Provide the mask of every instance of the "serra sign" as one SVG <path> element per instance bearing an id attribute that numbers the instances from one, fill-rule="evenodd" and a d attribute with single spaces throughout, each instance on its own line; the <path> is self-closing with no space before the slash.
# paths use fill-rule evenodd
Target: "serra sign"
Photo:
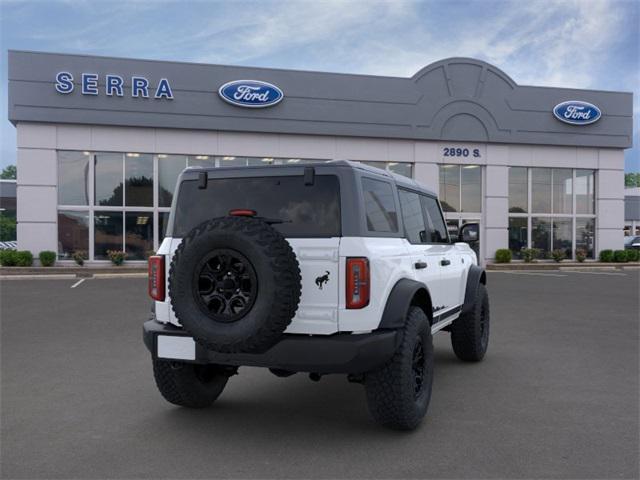
<path id="1" fill-rule="evenodd" d="M 152 88 L 149 81 L 145 76 L 131 76 L 130 91 L 131 97 L 150 98 L 150 94 L 156 99 L 174 99 L 169 81 L 165 78 L 160 79 L 155 89 Z M 104 78 L 104 93 L 108 96 L 124 97 L 125 82 L 122 76 L 111 74 L 106 74 Z M 80 77 L 80 87 L 82 95 L 92 95 L 96 96 L 100 94 L 99 83 L 99 78 L 98 74 L 90 73 L 82 73 Z M 74 76 L 69 72 L 64 71 L 57 73 L 55 87 L 56 91 L 62 94 L 71 94 L 75 89 Z"/>

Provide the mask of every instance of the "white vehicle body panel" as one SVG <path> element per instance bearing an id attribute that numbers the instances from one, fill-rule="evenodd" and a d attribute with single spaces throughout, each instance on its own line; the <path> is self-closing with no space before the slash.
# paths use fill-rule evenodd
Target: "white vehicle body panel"
<path id="1" fill-rule="evenodd" d="M 338 293 L 343 285 L 341 281 L 339 255 L 340 237 L 330 238 L 287 239 L 296 255 L 300 268 L 302 280 L 302 287 L 300 303 L 295 316 L 285 333 L 322 334 L 330 334 L 338 332 Z M 170 323 L 180 327 L 180 323 L 171 307 L 170 300 L 168 278 L 172 258 L 182 239 L 175 238 L 165 238 L 157 253 L 165 256 L 165 265 L 166 297 L 164 302 L 156 302 L 156 319 L 162 323 Z"/>
<path id="2" fill-rule="evenodd" d="M 434 332 L 449 324 L 458 317 L 459 313 L 447 316 L 447 312 L 461 306 L 464 300 L 467 275 L 471 265 L 477 264 L 475 253 L 467 244 L 412 244 L 403 238 L 357 237 L 329 238 L 288 239 L 299 262 L 302 280 L 302 290 L 299 308 L 285 333 L 324 335 L 342 332 L 367 333 L 378 328 L 390 293 L 398 281 L 408 278 L 425 284 L 430 292 L 435 314 L 446 316 L 442 323 L 434 327 Z M 371 275 L 369 305 L 361 309 L 347 309 L 345 283 L 346 261 L 348 257 L 368 257 Z M 164 302 L 155 302 L 156 319 L 162 323 L 180 324 L 171 307 L 168 281 L 171 259 L 182 239 L 166 237 L 158 250 L 158 255 L 165 255 L 166 298 Z M 428 267 L 420 269 L 415 268 L 416 262 L 425 262 Z M 450 260 L 450 265 L 441 265 L 441 260 Z"/>

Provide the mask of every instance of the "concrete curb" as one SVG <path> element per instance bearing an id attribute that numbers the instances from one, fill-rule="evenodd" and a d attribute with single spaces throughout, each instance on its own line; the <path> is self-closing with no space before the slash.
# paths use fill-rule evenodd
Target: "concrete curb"
<path id="1" fill-rule="evenodd" d="M 82 275 L 78 274 L 18 274 L 4 275 L 0 274 L 0 280 L 64 280 L 87 279 L 102 279 L 125 278 L 147 278 L 147 271 L 143 272 L 132 272 L 112 273 L 86 274 Z"/>
<path id="2" fill-rule="evenodd" d="M 73 267 L 0 267 L 0 278 L 15 276 L 38 276 L 51 277 L 55 275 L 70 275 L 80 278 L 89 278 L 98 275 L 127 275 L 132 274 L 147 275 L 147 266 L 123 266 L 117 267 L 113 266 L 97 267 Z"/>
<path id="3" fill-rule="evenodd" d="M 593 270 L 611 270 L 634 269 L 640 268 L 640 262 L 616 263 L 586 262 L 582 263 L 576 262 L 542 262 L 518 263 L 490 264 L 486 265 L 486 270 L 491 271 L 503 271 L 508 270 L 526 271 L 563 270 L 580 270 L 584 269 Z"/>

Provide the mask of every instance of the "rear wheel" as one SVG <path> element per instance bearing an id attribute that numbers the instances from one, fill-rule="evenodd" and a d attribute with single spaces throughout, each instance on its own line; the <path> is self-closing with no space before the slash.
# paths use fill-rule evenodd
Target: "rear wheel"
<path id="1" fill-rule="evenodd" d="M 230 372 L 223 367 L 215 365 L 202 365 L 162 360 L 153 360 L 153 367 L 156 384 L 163 397 L 169 402 L 180 406 L 192 408 L 202 408 L 210 406 L 222 392 L 228 380 Z"/>
<path id="2" fill-rule="evenodd" d="M 382 369 L 365 374 L 365 389 L 370 412 L 376 421 L 387 427 L 402 430 L 411 430 L 418 426 L 427 411 L 431 396 L 433 376 L 433 345 L 430 324 L 423 310 L 417 307 L 411 307 L 407 316 L 401 345 L 390 360 Z"/>
<path id="3" fill-rule="evenodd" d="M 453 349 L 457 357 L 463 361 L 476 362 L 482 360 L 488 348 L 490 319 L 489 298 L 485 285 L 480 283 L 477 288 L 476 296 L 471 311 L 462 315 L 454 321 L 451 327 L 451 340 Z"/>

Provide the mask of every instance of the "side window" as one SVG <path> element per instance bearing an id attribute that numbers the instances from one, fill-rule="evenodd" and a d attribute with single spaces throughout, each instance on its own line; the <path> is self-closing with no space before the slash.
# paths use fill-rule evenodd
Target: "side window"
<path id="1" fill-rule="evenodd" d="M 435 198 L 426 196 L 421 196 L 423 207 L 428 221 L 429 239 L 430 243 L 448 243 L 449 239 L 448 232 L 439 206 Z"/>
<path id="2" fill-rule="evenodd" d="M 422 207 L 419 195 L 410 191 L 399 189 L 399 194 L 402 216 L 408 241 L 413 244 L 427 243 L 427 235 Z"/>
<path id="3" fill-rule="evenodd" d="M 378 232 L 398 232 L 397 214 L 391 184 L 383 181 L 374 180 L 369 178 L 363 178 L 362 181 L 367 227 L 369 231 Z"/>

